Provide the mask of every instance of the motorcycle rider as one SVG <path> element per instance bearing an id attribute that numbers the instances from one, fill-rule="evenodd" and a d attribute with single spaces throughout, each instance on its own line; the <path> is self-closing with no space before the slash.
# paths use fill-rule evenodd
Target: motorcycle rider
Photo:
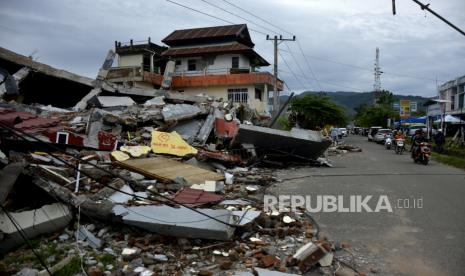
<path id="1" fill-rule="evenodd" d="M 397 132 L 395 136 L 395 140 L 404 140 L 405 138 L 405 137 L 402 131 L 401 130 L 397 131 Z"/>
<path id="2" fill-rule="evenodd" d="M 415 131 L 415 134 L 412 140 L 412 145 L 411 150 L 412 154 L 412 158 L 416 158 L 414 157 L 419 153 L 420 149 L 420 143 L 424 142 L 428 142 L 428 139 L 422 134 L 424 134 L 422 129 L 419 129 Z"/>

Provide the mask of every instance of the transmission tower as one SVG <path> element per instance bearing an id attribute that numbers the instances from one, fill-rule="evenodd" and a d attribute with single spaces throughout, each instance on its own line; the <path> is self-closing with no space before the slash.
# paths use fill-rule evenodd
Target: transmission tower
<path id="1" fill-rule="evenodd" d="M 381 70 L 379 63 L 379 49 L 377 46 L 376 50 L 376 54 L 374 66 L 374 84 L 373 86 L 374 92 L 379 93 L 381 90 L 381 84 L 380 77 L 382 73 Z"/>
<path id="2" fill-rule="evenodd" d="M 374 83 L 373 87 L 374 91 L 374 105 L 376 105 L 378 104 L 378 100 L 381 94 L 381 84 L 380 77 L 382 73 L 381 69 L 380 71 L 379 58 L 379 49 L 377 46 L 376 50 L 376 54 L 374 66 Z"/>

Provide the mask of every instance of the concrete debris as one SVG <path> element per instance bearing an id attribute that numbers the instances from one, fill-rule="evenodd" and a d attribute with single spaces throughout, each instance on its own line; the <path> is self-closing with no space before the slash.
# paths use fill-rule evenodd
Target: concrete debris
<path id="1" fill-rule="evenodd" d="M 190 209 L 181 206 L 177 208 L 162 205 L 160 206 L 138 206 L 124 207 L 118 205 L 114 207 L 114 211 L 117 216 L 122 216 L 123 223 L 134 226 L 156 233 L 164 235 L 182 237 L 221 240 L 229 240 L 232 236 L 234 229 L 226 224 L 233 224 L 233 218 L 231 212 L 227 210 L 217 209 L 197 209 L 200 211 L 223 222 L 216 221 Z"/>
<path id="2" fill-rule="evenodd" d="M 163 107 L 162 112 L 163 117 L 166 122 L 169 122 L 180 121 L 193 118 L 200 114 L 202 112 L 200 108 L 194 105 L 183 104 L 180 104 L 176 105 L 167 105 Z"/>
<path id="3" fill-rule="evenodd" d="M 81 226 L 76 233 L 76 239 L 79 241 L 85 242 L 90 246 L 95 249 L 101 248 L 103 244 L 102 245 L 102 241 L 89 231 L 85 226 Z"/>
<path id="4" fill-rule="evenodd" d="M 295 165 L 332 166 L 322 155 L 361 150 L 347 145 L 329 148 L 331 142 L 316 131 L 297 129 L 286 131 L 268 128 L 270 116 L 252 109 L 245 103 L 238 103 L 206 95 L 206 90 L 194 95 L 167 90 L 178 81 L 173 74 L 176 65 L 161 54 L 166 50 L 150 42 L 145 47 L 131 42 L 126 46 L 122 43 L 115 43 L 115 51 L 109 51 L 95 79 L 91 79 L 51 67 L 0 47 L 0 66 L 8 77 L 8 89 L 3 85 L 0 94 L 8 100 L 0 103 L 0 122 L 18 130 L 14 133 L 5 128 L 0 134 L 0 203 L 24 230 L 30 239 L 39 237 L 38 251 L 54 253 L 46 255 L 46 262 L 54 272 L 75 262 L 77 256 L 82 257 L 82 267 L 88 275 L 253 275 L 293 275 L 321 269 L 337 275 L 337 260 L 328 242 L 319 240 L 312 220 L 301 212 L 263 212 L 263 196 L 267 188 L 277 181 L 275 168 Z M 6 214 L 0 211 L 0 253 L 5 256 L 0 262 L 0 274 L 11 275 L 17 273 L 46 275 L 36 262 L 16 262 L 20 253 L 32 258 L 32 252 L 20 246 L 25 243 Z M 135 50 L 153 53 L 149 71 L 142 67 L 112 67 L 113 58 Z M 27 86 L 17 85 L 23 80 L 29 81 Z M 21 140 L 23 132 L 32 136 Z M 140 85 L 149 79 L 150 85 Z"/>
<path id="5" fill-rule="evenodd" d="M 135 105 L 135 102 L 129 97 L 105 96 L 98 96 L 97 99 L 101 107 L 118 107 L 123 106 L 125 107 Z"/>
<path id="6" fill-rule="evenodd" d="M 12 218 L 27 236 L 27 237 L 32 238 L 36 237 L 42 234 L 51 233 L 65 228 L 72 219 L 72 215 L 70 210 L 67 206 L 60 203 L 53 203 L 55 204 L 45 205 L 40 208 L 28 211 L 18 212 L 9 212 L 9 214 Z M 4 212 L 0 212 L 0 231 L 3 237 L 0 241 L 0 253 L 4 253 L 13 248 L 24 243 L 23 239 L 17 229 Z"/>
<path id="7" fill-rule="evenodd" d="M 285 131 L 250 125 L 243 124 L 239 126 L 238 132 L 233 142 L 244 144 L 253 144 L 256 148 L 257 153 L 263 154 L 268 153 L 273 153 L 281 157 L 292 157 L 296 159 L 310 160 L 314 160 L 321 156 L 331 144 L 331 141 L 323 138 L 319 132 L 307 130 L 300 130 L 294 129 L 291 131 Z"/>

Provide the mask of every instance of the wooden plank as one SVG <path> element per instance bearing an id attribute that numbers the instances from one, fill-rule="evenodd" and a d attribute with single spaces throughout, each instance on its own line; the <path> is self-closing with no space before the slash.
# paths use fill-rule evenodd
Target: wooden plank
<path id="1" fill-rule="evenodd" d="M 213 172 L 194 166 L 183 163 L 163 157 L 153 157 L 155 158 L 132 159 L 121 162 L 114 162 L 116 165 L 138 173 L 150 178 L 156 179 L 163 182 L 171 182 L 178 177 L 182 177 L 190 184 L 198 184 L 203 183 L 208 180 L 218 181 L 220 180 L 224 180 L 224 175 Z"/>

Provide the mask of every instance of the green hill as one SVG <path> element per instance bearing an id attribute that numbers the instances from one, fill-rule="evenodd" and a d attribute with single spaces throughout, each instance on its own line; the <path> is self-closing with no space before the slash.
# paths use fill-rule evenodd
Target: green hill
<path id="1" fill-rule="evenodd" d="M 335 92 L 316 92 L 308 91 L 302 93 L 297 96 L 301 97 L 307 94 L 319 94 L 323 93 L 332 99 L 336 103 L 344 107 L 349 115 L 355 115 L 355 108 L 363 104 L 372 104 L 374 101 L 374 92 L 362 92 L 364 93 L 356 92 L 341 92 L 343 91 Z M 417 102 L 418 107 L 419 111 L 424 109 L 423 105 L 428 99 L 428 98 L 417 96 L 394 95 L 397 101 L 400 100 L 408 100 Z M 281 100 L 284 101 L 289 96 L 282 96 Z"/>

